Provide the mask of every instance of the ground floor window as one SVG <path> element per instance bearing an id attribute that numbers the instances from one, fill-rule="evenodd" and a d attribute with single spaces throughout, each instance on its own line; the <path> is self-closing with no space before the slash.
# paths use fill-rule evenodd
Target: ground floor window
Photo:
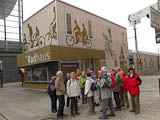
<path id="1" fill-rule="evenodd" d="M 26 68 L 25 69 L 25 81 L 30 82 L 38 82 L 38 81 L 40 82 L 43 81 L 41 82 L 45 81 L 43 82 L 48 81 L 48 67 L 44 65 L 41 66 L 34 66 Z"/>
<path id="2" fill-rule="evenodd" d="M 35 81 L 48 81 L 47 70 L 48 72 L 47 66 L 42 66 L 40 67 L 36 67 L 32 69 L 32 80 Z"/>
<path id="3" fill-rule="evenodd" d="M 84 63 L 84 69 L 86 73 L 88 69 L 92 69 L 95 70 L 95 61 L 93 60 L 85 60 Z"/>

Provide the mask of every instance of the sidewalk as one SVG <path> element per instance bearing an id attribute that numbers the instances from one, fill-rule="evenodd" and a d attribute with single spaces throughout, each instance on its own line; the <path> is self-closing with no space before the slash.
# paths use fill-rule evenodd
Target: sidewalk
<path id="1" fill-rule="evenodd" d="M 50 100 L 48 96 L 44 91 L 40 91 L 28 89 L 23 88 L 19 86 L 15 86 L 17 87 L 10 87 L 0 88 L 0 113 L 2 113 L 9 120 L 56 120 L 56 114 L 51 113 L 50 108 Z M 142 78 L 143 82 L 141 88 L 141 93 L 140 97 L 141 103 L 141 114 L 139 115 L 133 115 L 135 114 L 129 112 L 130 109 L 129 109 L 124 108 L 121 112 L 116 112 L 116 117 L 112 118 L 108 118 L 111 120 L 159 120 L 160 116 L 160 99 L 158 83 L 158 78 L 160 78 L 160 76 L 143 76 Z M 101 114 L 100 111 L 101 107 L 96 107 L 96 114 L 92 116 L 90 116 L 86 113 L 88 113 L 87 105 L 82 105 L 80 100 L 79 104 L 80 116 L 72 117 L 71 117 L 69 108 L 65 108 L 65 114 L 69 115 L 64 119 L 67 120 L 98 120 L 98 118 Z M 47 118 L 54 118 L 52 119 L 45 119 Z"/>

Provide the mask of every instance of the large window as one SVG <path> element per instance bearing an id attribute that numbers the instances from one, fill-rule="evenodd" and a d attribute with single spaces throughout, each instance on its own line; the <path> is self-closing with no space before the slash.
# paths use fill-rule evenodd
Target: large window
<path id="1" fill-rule="evenodd" d="M 66 13 L 66 26 L 67 34 L 72 34 L 72 19 L 71 15 L 72 14 Z"/>
<path id="2" fill-rule="evenodd" d="M 32 68 L 26 68 L 25 71 L 25 81 L 32 81 Z"/>
<path id="3" fill-rule="evenodd" d="M 32 71 L 33 76 L 32 74 L 33 80 L 34 81 L 48 81 L 47 74 L 47 67 L 36 67 L 38 68 L 33 68 L 33 73 Z"/>
<path id="4" fill-rule="evenodd" d="M 85 60 L 84 63 L 84 70 L 87 72 L 88 69 L 92 69 L 95 70 L 95 61 L 93 60 Z"/>
<path id="5" fill-rule="evenodd" d="M 30 82 L 39 82 L 37 81 L 42 82 L 48 81 L 48 70 L 47 66 L 33 66 L 35 67 L 25 68 L 25 81 Z"/>
<path id="6" fill-rule="evenodd" d="M 88 24 L 88 30 L 89 38 L 93 38 L 92 31 L 92 23 L 89 19 Z"/>

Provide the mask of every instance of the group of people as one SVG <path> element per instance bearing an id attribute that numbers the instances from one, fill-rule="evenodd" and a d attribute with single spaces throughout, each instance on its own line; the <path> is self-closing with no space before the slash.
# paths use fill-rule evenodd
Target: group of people
<path id="1" fill-rule="evenodd" d="M 101 109 L 102 115 L 98 118 L 101 119 L 107 119 L 108 117 L 112 117 L 116 116 L 114 111 L 119 111 L 124 107 L 129 108 L 130 105 L 128 95 L 128 91 L 129 91 L 131 98 L 131 102 L 132 108 L 130 112 L 134 112 L 135 114 L 139 114 L 140 112 L 140 104 L 139 97 L 140 91 L 139 86 L 142 82 L 140 78 L 133 68 L 129 69 L 128 73 L 123 72 L 120 67 L 114 68 L 112 69 L 112 73 L 108 73 L 107 67 L 103 66 L 98 72 L 96 76 L 93 69 L 88 69 L 87 72 L 83 71 L 81 73 L 80 69 L 77 69 L 77 73 L 74 72 L 68 73 L 64 77 L 62 71 L 58 71 L 56 74 L 56 77 L 51 77 L 51 79 L 48 86 L 47 91 L 51 99 L 51 109 L 53 113 L 57 112 L 57 116 L 60 120 L 67 116 L 64 112 L 65 100 L 65 94 L 67 97 L 67 105 L 65 106 L 69 107 L 70 105 L 71 112 L 71 116 L 73 116 L 80 115 L 79 111 L 78 102 L 82 97 L 82 104 L 88 104 L 88 111 L 89 115 L 94 115 L 95 113 L 95 106 L 99 106 L 101 102 L 102 107 L 102 111 Z M 112 93 L 113 93 L 114 98 L 116 106 L 116 107 L 113 106 Z M 59 106 L 57 111 L 57 109 L 57 98 L 59 102 Z M 107 114 L 107 111 L 111 112 Z"/>

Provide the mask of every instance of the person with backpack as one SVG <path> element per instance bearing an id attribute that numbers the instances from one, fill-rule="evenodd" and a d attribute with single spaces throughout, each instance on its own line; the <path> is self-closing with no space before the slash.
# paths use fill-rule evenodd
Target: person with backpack
<path id="1" fill-rule="evenodd" d="M 93 69 L 90 69 L 89 72 L 91 73 L 91 77 L 94 81 L 95 90 L 94 91 L 94 100 L 95 106 L 99 106 L 99 89 L 97 85 L 98 80 L 96 74 L 95 74 Z"/>
<path id="2" fill-rule="evenodd" d="M 94 100 L 94 96 L 93 98 L 94 94 L 94 81 L 95 80 L 91 79 L 91 73 L 87 73 L 86 76 L 87 76 L 85 86 L 85 95 L 87 98 L 88 107 L 89 111 L 88 109 L 90 115 L 94 115 L 95 113 Z"/>
<path id="3" fill-rule="evenodd" d="M 116 109 L 116 111 L 120 111 L 121 109 L 121 102 L 120 95 L 121 87 L 123 87 L 123 81 L 121 76 L 120 73 L 121 70 L 119 66 L 118 68 L 117 66 L 115 75 L 116 85 L 112 90 L 114 94 L 114 98 L 116 105 L 115 111 Z"/>
<path id="4" fill-rule="evenodd" d="M 57 98 L 56 94 L 55 83 L 56 77 L 52 76 L 49 82 L 49 84 L 47 88 L 47 93 L 49 94 L 51 101 L 51 111 L 54 113 L 58 112 L 57 111 Z"/>
<path id="5" fill-rule="evenodd" d="M 107 68 L 106 67 L 102 67 L 101 69 L 102 71 L 102 75 L 100 81 L 96 84 L 100 87 L 101 91 L 102 107 L 102 116 L 99 117 L 99 119 L 107 119 L 109 115 L 110 116 L 115 116 L 115 113 L 113 108 L 112 97 L 112 91 L 110 87 L 110 85 L 111 87 L 113 83 L 111 78 L 108 74 L 107 72 Z M 107 110 L 108 106 L 110 109 L 110 113 L 111 114 L 107 115 Z"/>
<path id="6" fill-rule="evenodd" d="M 79 85 L 81 90 L 82 100 L 82 104 L 85 104 L 86 103 L 86 99 L 84 93 L 85 89 L 85 85 L 86 81 L 85 72 L 83 70 L 79 80 Z"/>
<path id="7" fill-rule="evenodd" d="M 139 101 L 140 90 L 139 86 L 141 85 L 142 81 L 137 73 L 136 74 L 134 68 L 130 68 L 129 70 L 129 74 L 127 80 L 127 85 L 126 83 L 127 87 L 127 88 L 129 92 L 131 97 L 132 109 L 130 112 L 135 112 L 135 114 L 139 114 L 140 112 L 140 99 Z"/>
<path id="8" fill-rule="evenodd" d="M 79 115 L 80 115 L 78 111 L 78 97 L 80 94 L 80 88 L 78 82 L 75 77 L 76 76 L 74 72 L 70 73 L 71 78 L 67 83 L 67 94 L 71 100 L 71 114 L 72 116 Z"/>
<path id="9" fill-rule="evenodd" d="M 125 76 L 125 72 L 121 71 L 120 74 L 123 80 L 123 87 L 121 87 L 121 93 L 120 91 L 121 101 L 121 105 L 123 108 L 126 104 L 126 108 L 129 108 L 129 103 L 128 92 L 126 84 L 127 80 L 127 77 Z"/>

